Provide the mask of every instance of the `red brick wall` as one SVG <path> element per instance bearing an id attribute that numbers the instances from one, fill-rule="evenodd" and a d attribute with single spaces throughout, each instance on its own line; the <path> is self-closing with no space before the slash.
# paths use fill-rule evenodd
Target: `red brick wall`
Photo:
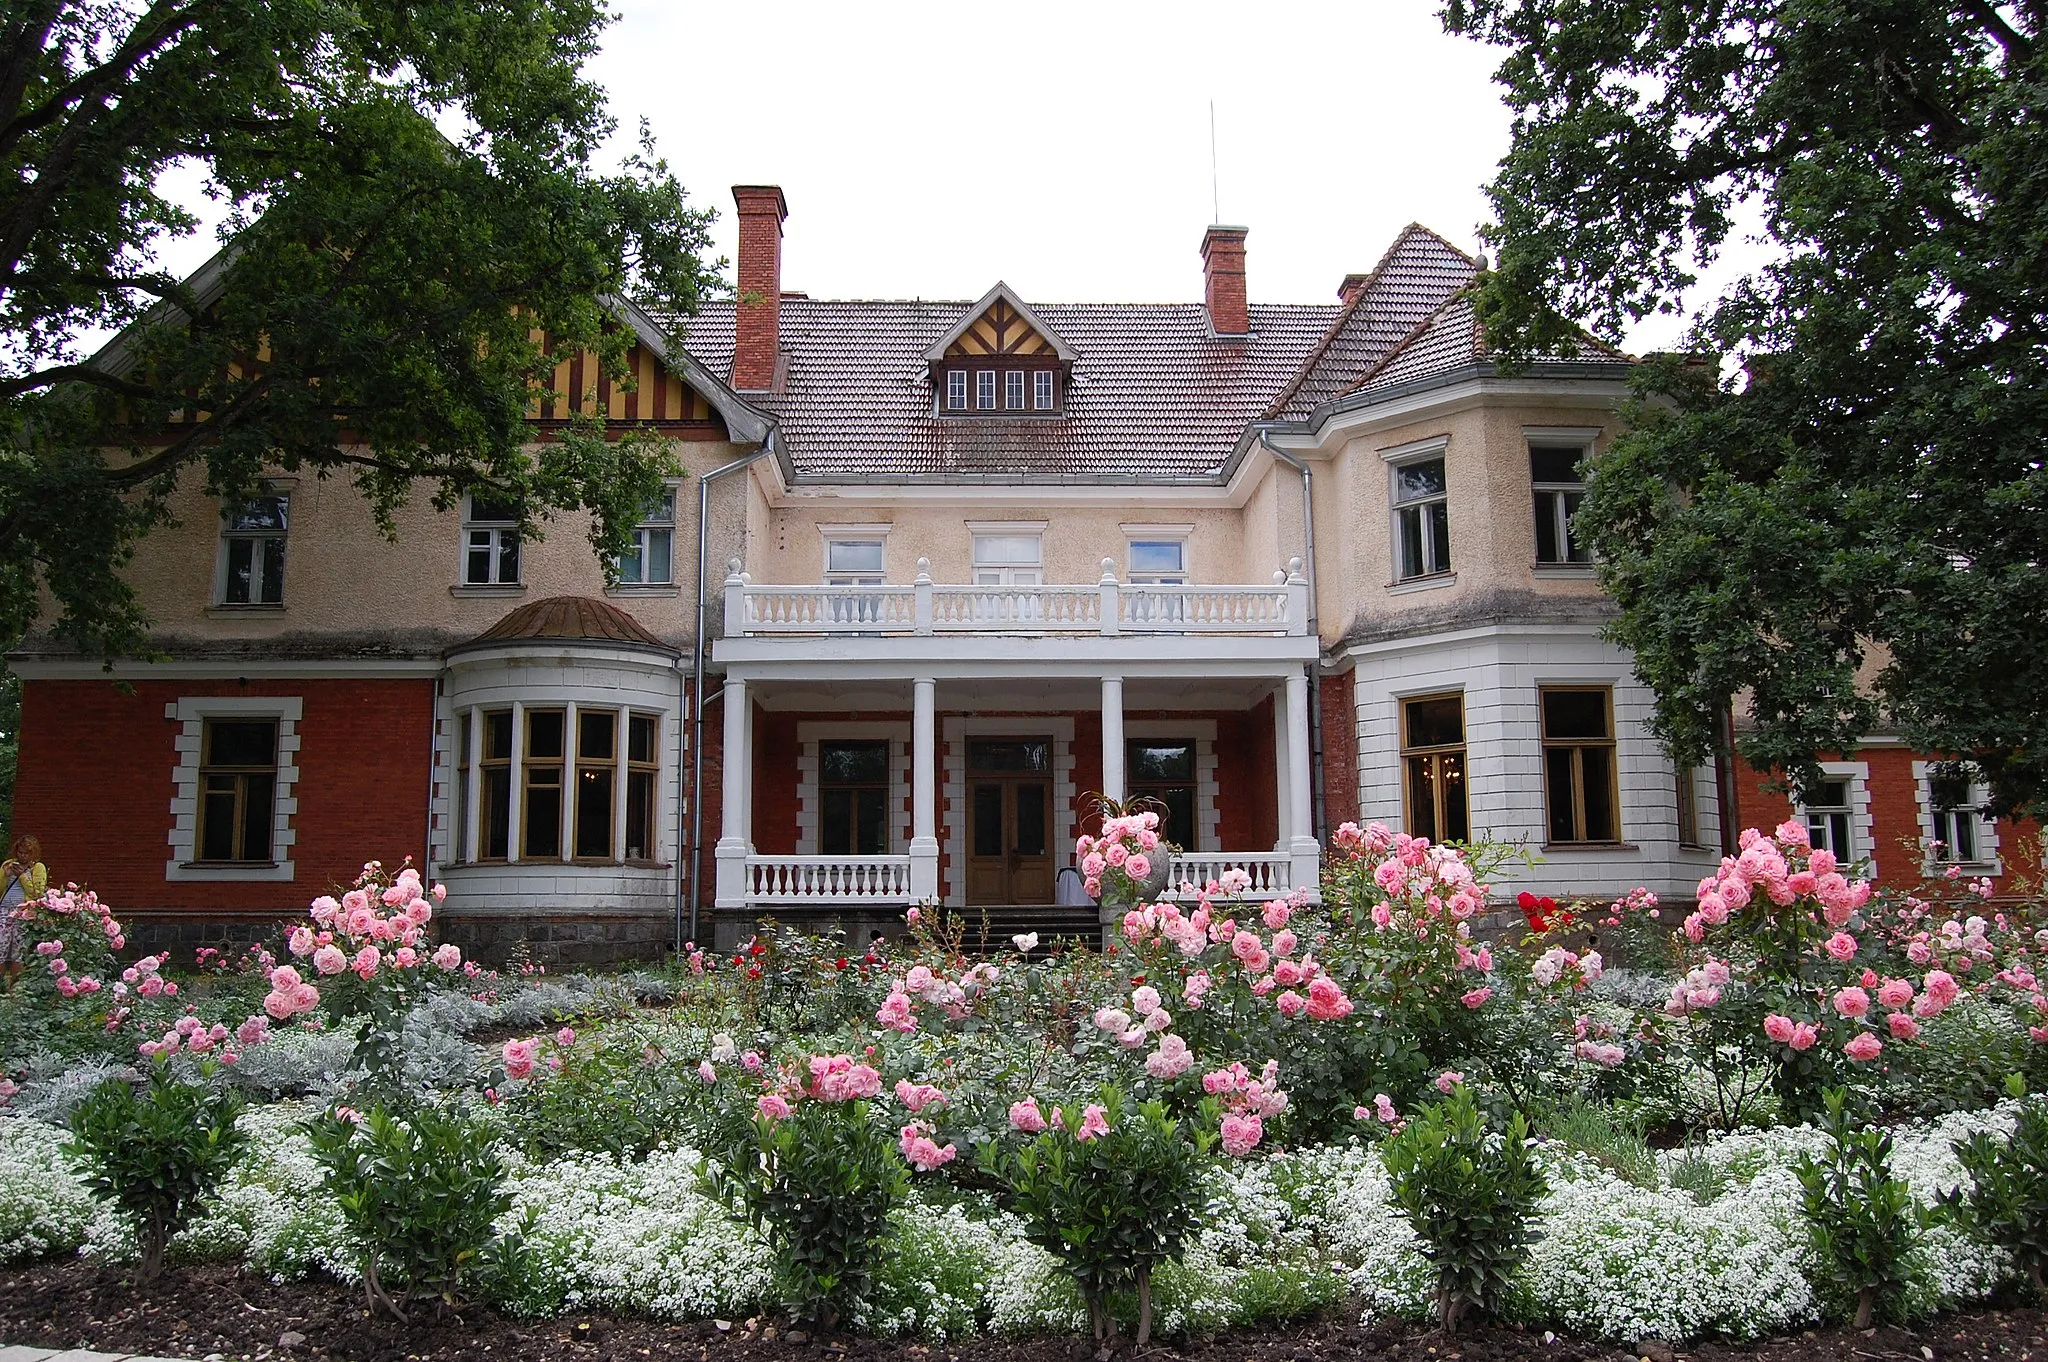
<path id="1" fill-rule="evenodd" d="M 39 836 L 54 881 L 76 880 L 97 890 L 123 917 L 146 912 L 191 911 L 226 915 L 302 911 L 311 898 L 353 878 L 367 858 L 393 863 L 423 854 L 434 686 L 429 680 L 334 679 L 240 684 L 233 681 L 138 682 L 125 694 L 109 681 L 25 681 L 14 829 Z M 166 882 L 179 722 L 165 718 L 165 706 L 185 696 L 301 696 L 296 814 L 291 819 L 296 880 L 288 883 Z"/>
<path id="2" fill-rule="evenodd" d="M 1278 814 L 1273 728 L 1274 701 L 1271 696 L 1249 711 L 1219 715 L 1216 743 L 1220 850 L 1253 851 L 1270 848 L 1277 838 Z"/>
<path id="3" fill-rule="evenodd" d="M 1346 821 L 1358 821 L 1360 809 L 1353 676 L 1349 672 L 1321 677 L 1320 691 L 1325 789 L 1325 815 L 1330 832 Z"/>
<path id="4" fill-rule="evenodd" d="M 737 294 L 732 386 L 742 391 L 763 391 L 773 387 L 779 352 L 780 269 L 782 226 L 786 208 L 781 189 L 770 186 L 737 186 L 733 190 L 740 222 L 736 270 Z"/>
<path id="5" fill-rule="evenodd" d="M 794 854 L 797 849 L 797 825 L 799 806 L 799 761 L 802 752 L 796 729 L 800 716 L 792 713 L 764 711 L 756 706 L 753 717 L 753 844 L 761 854 Z"/>
<path id="6" fill-rule="evenodd" d="M 1924 879 L 1918 787 L 1913 777 L 1913 763 L 1930 759 L 1925 755 L 1897 747 L 1863 749 L 1846 759 L 1867 764 L 1871 816 L 1880 885 L 1907 890 Z M 2032 820 L 2003 820 L 1995 824 L 2003 873 L 1993 881 L 1999 892 L 2019 892 L 2020 885 L 2039 882 L 2041 825 Z M 1784 790 L 1766 788 L 1774 782 L 1771 776 L 1744 766 L 1737 772 L 1739 825 L 1769 830 L 1791 815 L 1791 799 Z M 1828 753 L 1823 760 L 1839 759 Z"/>
<path id="7" fill-rule="evenodd" d="M 1205 275 L 1205 301 L 1212 331 L 1219 335 L 1243 335 L 1249 333 L 1248 294 L 1246 276 L 1245 230 L 1212 226 L 1205 235 L 1202 245 Z"/>

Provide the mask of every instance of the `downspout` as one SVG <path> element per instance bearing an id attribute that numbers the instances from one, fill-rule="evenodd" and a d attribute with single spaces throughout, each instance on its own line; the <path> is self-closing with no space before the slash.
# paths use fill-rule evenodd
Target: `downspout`
<path id="1" fill-rule="evenodd" d="M 1312 814 L 1316 839 L 1327 846 L 1327 796 L 1322 713 L 1319 616 L 1312 470 L 1306 463 L 1275 447 L 1268 441 L 1266 428 L 1259 428 L 1259 442 L 1272 456 L 1299 472 L 1302 484 L 1305 574 L 1308 588 L 1308 609 L 1307 632 L 1316 642 L 1316 653 L 1308 665 L 1310 698 L 1309 717 L 1312 794 Z"/>
<path id="2" fill-rule="evenodd" d="M 674 925 L 675 954 L 680 957 L 685 943 L 699 939 L 700 861 L 702 829 L 702 785 L 704 714 L 705 637 L 707 625 L 708 513 L 710 485 L 716 480 L 747 467 L 773 449 L 778 431 L 771 427 L 758 450 L 711 470 L 699 479 L 696 576 L 698 595 L 693 642 L 693 654 L 689 676 L 691 771 L 688 793 L 689 820 L 686 838 L 679 827 L 679 840 L 686 841 L 687 857 L 680 882 Z"/>

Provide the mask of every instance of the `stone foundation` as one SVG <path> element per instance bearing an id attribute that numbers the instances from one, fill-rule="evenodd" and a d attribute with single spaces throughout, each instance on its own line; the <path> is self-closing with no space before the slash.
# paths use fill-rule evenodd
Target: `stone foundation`
<path id="1" fill-rule="evenodd" d="M 443 915 L 435 920 L 440 939 L 460 946 L 466 958 L 493 968 L 515 956 L 551 965 L 591 966 L 658 959 L 672 946 L 672 921 L 666 917 L 637 916 L 633 917 L 540 916 L 521 914 L 501 917 Z"/>

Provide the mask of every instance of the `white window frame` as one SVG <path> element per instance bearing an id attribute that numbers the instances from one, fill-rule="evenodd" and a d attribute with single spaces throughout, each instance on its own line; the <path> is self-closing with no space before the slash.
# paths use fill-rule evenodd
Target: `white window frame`
<path id="1" fill-rule="evenodd" d="M 669 768 L 667 754 L 675 749 L 663 745 L 676 715 L 645 704 L 617 703 L 585 705 L 572 700 L 492 701 L 457 706 L 450 715 L 456 736 L 451 753 L 455 826 L 451 850 L 457 864 L 468 866 L 642 866 L 657 864 L 662 848 L 664 794 L 676 773 Z M 528 716 L 533 711 L 561 712 L 563 719 L 563 755 L 535 764 L 560 767 L 563 773 L 557 855 L 547 857 L 528 856 L 521 847 L 526 835 L 526 735 Z M 482 793 L 483 721 L 491 713 L 510 713 L 513 737 L 507 762 L 510 813 L 506 856 L 483 858 Z M 631 760 L 630 728 L 634 717 L 652 718 L 656 726 L 650 859 L 625 859 L 628 836 L 628 791 L 633 773 L 648 768 Z M 604 761 L 613 768 L 609 856 L 579 857 L 575 855 L 579 767 L 590 768 Z M 610 759 L 580 757 L 581 718 L 594 711 L 613 715 L 614 753 Z"/>
<path id="2" fill-rule="evenodd" d="M 1876 842 L 1868 766 L 1866 762 L 1834 762 L 1819 763 L 1825 779 L 1845 781 L 1849 832 L 1852 856 L 1839 858 L 1847 865 L 1859 864 L 1867 867 L 1870 875 L 1876 875 Z M 1808 807 L 1795 800 L 1793 804 L 1793 817 L 1810 827 Z M 1816 806 L 1822 812 L 1839 810 L 1842 806 Z"/>
<path id="3" fill-rule="evenodd" d="M 1920 824 L 1924 872 L 1933 876 L 1956 866 L 1970 874 L 2000 876 L 2004 873 L 1995 820 L 1980 812 L 1989 799 L 1989 788 L 1983 781 L 1971 781 L 1967 795 L 1971 808 L 1965 814 L 1975 820 L 1977 855 L 1969 860 L 1957 860 L 1939 855 L 1933 846 L 1936 841 L 1946 842 L 1942 818 L 1966 811 L 1937 811 L 1933 804 L 1933 772 L 1936 762 L 1917 760 L 1911 765 Z"/>
<path id="4" fill-rule="evenodd" d="M 1188 566 L 1190 543 L 1194 528 L 1192 524 L 1127 524 L 1120 525 L 1126 541 L 1125 567 L 1127 582 L 1140 583 L 1186 584 L 1191 580 Z M 1177 571 L 1143 570 L 1134 565 L 1134 550 L 1140 544 L 1172 544 L 1178 547 L 1180 554 L 1180 567 Z"/>
<path id="5" fill-rule="evenodd" d="M 1044 552 L 1043 537 L 1047 522 L 967 522 L 971 538 L 971 575 L 976 586 L 1038 586 L 1044 583 Z M 1002 539 L 1035 541 L 1036 558 L 1030 564 L 984 556 L 984 543 Z"/>
<path id="6" fill-rule="evenodd" d="M 906 811 L 910 802 L 912 730 L 908 723 L 879 721 L 835 722 L 799 722 L 797 733 L 799 743 L 797 829 L 798 854 L 815 855 L 819 853 L 822 817 L 821 742 L 886 740 L 889 752 L 889 798 L 888 855 L 907 855 L 909 836 Z"/>
<path id="7" fill-rule="evenodd" d="M 1532 500 L 1548 514 L 1556 542 L 1565 551 L 1561 558 L 1547 559 L 1540 557 L 1540 540 L 1534 562 L 1537 567 L 1549 570 L 1589 570 L 1592 565 L 1590 550 L 1573 538 L 1570 529 L 1570 514 L 1565 510 L 1567 494 L 1576 493 L 1582 497 L 1587 485 L 1581 480 L 1562 482 L 1536 480 L 1533 465 L 1534 452 L 1539 447 L 1549 449 L 1576 448 L 1582 460 L 1590 453 L 1590 444 L 1582 445 L 1572 441 L 1529 439 L 1524 446 L 1532 458 L 1531 483 Z"/>
<path id="8" fill-rule="evenodd" d="M 1042 369 L 1033 372 L 1033 411 L 1051 411 L 1055 409 L 1056 387 L 1056 376 L 1051 369 Z"/>
<path id="9" fill-rule="evenodd" d="M 831 523 L 818 525 L 821 537 L 821 581 L 829 585 L 882 585 L 886 580 L 887 544 L 893 524 L 883 523 Z M 834 569 L 832 565 L 833 545 L 842 544 L 873 544 L 881 548 L 881 566 L 873 570 Z"/>
<path id="10" fill-rule="evenodd" d="M 513 588 L 523 585 L 524 547 L 517 521 L 497 518 L 481 519 L 477 512 L 477 497 L 473 493 L 464 495 L 461 552 L 458 570 L 458 580 L 461 586 L 471 588 Z M 489 574 L 483 581 L 472 580 L 469 573 L 472 548 L 484 548 L 489 554 Z M 508 541 L 515 558 L 515 575 L 508 580 L 500 576 Z M 483 541 L 476 540 L 475 536 L 488 536 Z"/>
<path id="11" fill-rule="evenodd" d="M 626 588 L 672 588 L 675 584 L 675 550 L 678 506 L 680 501 L 680 483 L 673 479 L 664 483 L 663 501 L 654 508 L 654 514 L 642 519 L 633 530 L 635 545 L 634 557 L 638 560 L 640 577 L 628 578 L 622 574 L 627 558 L 621 557 L 617 564 L 620 571 L 619 586 Z M 668 575 L 659 579 L 647 577 L 652 537 L 664 533 L 669 537 Z"/>
<path id="12" fill-rule="evenodd" d="M 997 411 L 997 371 L 993 369 L 976 370 L 975 397 L 975 409 L 979 411 Z"/>
<path id="13" fill-rule="evenodd" d="M 1195 747 L 1196 818 L 1198 826 L 1195 845 L 1183 849 L 1192 853 L 1223 851 L 1220 833 L 1220 793 L 1219 764 L 1216 750 L 1218 725 L 1214 719 L 1188 720 L 1125 720 L 1124 731 L 1126 742 L 1191 740 Z"/>
<path id="14" fill-rule="evenodd" d="M 968 373 L 965 369 L 954 368 L 946 371 L 945 378 L 944 409 L 951 411 L 964 411 L 968 409 L 969 384 Z"/>
<path id="15" fill-rule="evenodd" d="M 276 530 L 242 530 L 235 528 L 235 518 L 248 503 L 222 507 L 221 535 L 213 600 L 217 607 L 228 610 L 278 610 L 285 606 L 284 587 L 290 559 L 291 488 L 267 483 L 251 500 L 273 497 L 283 503 L 283 528 Z M 252 600 L 229 601 L 228 591 L 232 578 L 231 559 L 232 545 L 237 542 L 257 544 L 270 539 L 277 539 L 284 542 L 275 602 L 262 599 L 264 588 L 270 584 L 262 573 L 261 549 L 252 548 L 251 567 Z"/>
<path id="16" fill-rule="evenodd" d="M 1424 508 L 1441 503 L 1445 507 L 1446 541 L 1450 539 L 1448 520 L 1448 436 L 1381 451 L 1381 456 L 1387 467 L 1390 514 L 1390 548 L 1393 585 L 1446 582 L 1456 579 L 1451 562 L 1436 563 L 1433 536 L 1423 535 L 1423 570 L 1413 574 L 1405 573 L 1402 549 L 1402 517 L 1411 512 L 1426 515 Z M 1431 462 L 1442 462 L 1445 472 L 1443 493 L 1425 498 L 1402 500 L 1400 489 L 1400 477 L 1403 469 Z"/>
<path id="17" fill-rule="evenodd" d="M 297 838 L 292 822 L 299 808 L 293 791 L 299 779 L 297 756 L 301 742 L 298 726 L 303 718 L 303 698 L 295 696 L 198 696 L 181 698 L 165 704 L 165 718 L 180 725 L 173 745 L 178 759 L 172 770 L 174 792 L 165 879 L 174 882 L 293 882 L 296 866 L 289 854 Z M 205 721 L 210 719 L 271 719 L 278 725 L 276 778 L 274 788 L 272 846 L 275 862 L 264 865 L 196 864 L 200 774 Z"/>
<path id="18" fill-rule="evenodd" d="M 1012 411 L 1027 410 L 1025 371 L 1016 369 L 1004 371 L 1003 385 L 1004 409 Z"/>

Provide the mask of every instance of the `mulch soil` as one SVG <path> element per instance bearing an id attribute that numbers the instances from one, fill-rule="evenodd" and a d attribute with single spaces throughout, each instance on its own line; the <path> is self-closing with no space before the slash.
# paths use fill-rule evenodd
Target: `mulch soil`
<path id="1" fill-rule="evenodd" d="M 669 1362 L 1091 1362 L 1097 1349 L 1080 1339 L 975 1340 L 939 1345 L 855 1338 L 821 1340 L 770 1319 L 668 1323 L 632 1316 L 595 1314 L 540 1321 L 512 1321 L 479 1307 L 457 1313 L 419 1306 L 410 1327 L 369 1316 L 359 1291 L 321 1280 L 280 1286 L 226 1264 L 173 1268 L 148 1289 L 137 1289 L 130 1273 L 86 1259 L 49 1260 L 0 1274 L 0 1343 L 268 1362 Z M 2030 1304 L 1944 1315 L 1906 1328 L 1812 1330 L 1743 1347 L 1710 1342 L 1673 1348 L 1655 1340 L 1602 1344 L 1514 1329 L 1474 1327 L 1455 1340 L 1407 1326 L 1362 1327 L 1342 1315 L 1288 1326 L 1158 1344 L 1139 1354 L 1126 1344 L 1119 1357 L 1210 1362 L 1515 1362 L 1620 1362 L 1645 1357 L 1655 1362 L 1957 1362 L 1967 1359 L 2048 1359 L 2048 1310 Z"/>

